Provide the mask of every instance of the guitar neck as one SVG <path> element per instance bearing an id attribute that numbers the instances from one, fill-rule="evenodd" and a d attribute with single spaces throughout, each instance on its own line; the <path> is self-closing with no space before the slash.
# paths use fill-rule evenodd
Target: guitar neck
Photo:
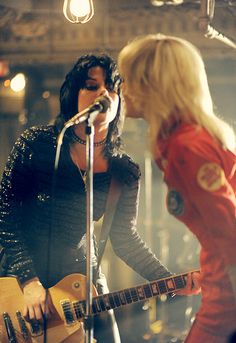
<path id="1" fill-rule="evenodd" d="M 168 294 L 184 288 L 186 286 L 187 276 L 190 272 L 187 273 L 175 275 L 140 285 L 122 290 L 110 293 L 100 295 L 93 298 L 92 305 L 92 314 L 96 315 L 96 314 L 123 306 L 133 303 L 136 303 L 142 301 L 165 294 Z M 86 300 L 73 302 L 74 309 L 77 319 L 82 319 L 86 310 Z"/>

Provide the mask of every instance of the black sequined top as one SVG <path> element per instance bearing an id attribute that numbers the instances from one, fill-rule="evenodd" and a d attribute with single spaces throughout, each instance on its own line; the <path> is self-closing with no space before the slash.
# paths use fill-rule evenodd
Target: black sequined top
<path id="1" fill-rule="evenodd" d="M 57 135 L 54 126 L 43 126 L 32 128 L 24 132 L 16 142 L 10 155 L 3 174 L 0 193 L 0 243 L 5 249 L 7 259 L 5 267 L 8 274 L 16 275 L 21 283 L 37 276 L 47 285 L 51 285 L 65 274 L 73 272 L 85 273 L 86 255 L 86 191 L 80 172 L 71 160 L 68 144 L 63 144 L 58 169 L 55 174 L 54 167 Z M 99 220 L 104 213 L 111 176 L 116 178 L 122 183 L 122 190 L 110 233 L 110 239 L 115 253 L 132 268 L 145 278 L 150 280 L 169 275 L 168 271 L 150 251 L 140 237 L 135 227 L 136 221 L 140 176 L 139 167 L 125 154 L 120 157 L 111 156 L 109 160 L 109 168 L 106 173 L 94 173 L 94 221 Z M 93 265 L 96 266 L 96 248 L 93 248 Z"/>

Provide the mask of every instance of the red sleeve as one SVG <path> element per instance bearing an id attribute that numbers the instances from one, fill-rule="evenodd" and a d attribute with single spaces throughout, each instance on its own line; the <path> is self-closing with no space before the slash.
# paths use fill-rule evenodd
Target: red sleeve
<path id="1" fill-rule="evenodd" d="M 212 146 L 206 151 L 200 149 L 196 149 L 196 143 L 194 148 L 190 146 L 176 144 L 172 151 L 169 158 L 168 168 L 165 175 L 168 186 L 178 191 L 183 199 L 187 212 L 178 218 L 187 224 L 198 237 L 202 246 L 201 237 L 210 241 L 205 243 L 215 247 L 222 256 L 226 265 L 236 264 L 236 199 L 233 184 L 235 185 L 235 176 L 232 172 L 235 167 L 235 162 L 229 152 L 227 157 L 227 151 L 214 150 Z M 188 224 L 192 221 L 192 225 Z"/>

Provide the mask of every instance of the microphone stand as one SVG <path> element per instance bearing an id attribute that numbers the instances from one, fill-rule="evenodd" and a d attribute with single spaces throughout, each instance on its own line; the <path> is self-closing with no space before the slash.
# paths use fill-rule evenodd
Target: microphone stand
<path id="1" fill-rule="evenodd" d="M 92 295 L 93 285 L 92 281 L 93 277 L 92 260 L 91 256 L 92 254 L 93 230 L 94 232 L 93 221 L 93 171 L 94 149 L 94 128 L 93 123 L 99 111 L 94 111 L 91 116 L 87 117 L 85 130 L 86 136 L 86 175 L 87 175 L 85 184 L 86 188 L 86 203 L 87 207 L 86 212 L 86 239 L 87 243 L 86 260 L 86 312 L 84 318 L 85 339 L 85 343 L 93 343 L 93 328 L 92 305 Z M 74 124 L 71 122 L 64 126 L 57 139 L 57 145 L 55 161 L 55 171 L 58 169 L 59 159 L 61 147 L 65 131 Z"/>
<path id="2" fill-rule="evenodd" d="M 93 233 L 94 229 L 93 224 L 93 172 L 94 150 L 94 133 L 93 118 L 89 117 L 86 122 L 86 127 L 85 131 L 86 135 L 86 188 L 86 198 L 87 208 L 86 215 L 87 213 L 86 222 L 86 231 L 87 251 L 86 260 L 86 314 L 84 319 L 84 323 L 86 343 L 93 343 L 93 328 L 92 305 L 92 289 L 93 284 L 92 282 L 93 278 L 92 257 L 91 259 L 92 251 Z"/>
<path id="3" fill-rule="evenodd" d="M 86 212 L 86 239 L 87 243 L 86 260 L 86 312 L 84 317 L 85 339 L 85 343 L 93 343 L 93 327 L 92 304 L 93 279 L 92 256 L 93 230 L 94 232 L 93 221 L 93 172 L 94 150 L 94 127 L 93 123 L 97 116 L 102 110 L 101 106 L 100 108 L 96 108 L 88 113 L 87 109 L 78 114 L 67 122 L 63 128 L 58 136 L 57 141 L 57 145 L 55 161 L 55 166 L 54 164 L 55 172 L 58 168 L 61 147 L 63 142 L 63 138 L 66 130 L 70 127 L 74 125 L 84 121 L 84 116 L 87 115 L 85 132 L 86 136 L 86 175 L 87 175 L 85 184 L 86 188 L 86 203 L 87 207 Z"/>

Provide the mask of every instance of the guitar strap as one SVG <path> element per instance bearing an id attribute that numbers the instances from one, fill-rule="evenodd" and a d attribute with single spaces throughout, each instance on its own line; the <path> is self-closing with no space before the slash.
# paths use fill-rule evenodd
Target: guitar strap
<path id="1" fill-rule="evenodd" d="M 103 219 L 102 228 L 101 227 L 100 237 L 98 245 L 97 264 L 97 276 L 99 269 L 100 265 L 108 238 L 111 227 L 115 212 L 118 201 L 120 196 L 121 190 L 122 187 L 120 182 L 113 177 L 112 177 L 107 198 L 105 211 Z"/>
<path id="2" fill-rule="evenodd" d="M 6 257 L 4 253 L 4 249 L 0 244 L 0 277 L 5 276 L 4 268 L 4 264 Z"/>

